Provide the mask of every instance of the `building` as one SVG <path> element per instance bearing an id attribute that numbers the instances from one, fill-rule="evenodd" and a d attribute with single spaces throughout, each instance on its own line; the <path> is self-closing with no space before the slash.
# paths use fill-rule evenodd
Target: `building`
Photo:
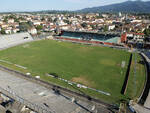
<path id="1" fill-rule="evenodd" d="M 5 32 L 7 34 L 11 34 L 12 32 L 12 30 L 10 29 L 6 29 Z"/>
<path id="2" fill-rule="evenodd" d="M 32 21 L 33 25 L 38 26 L 36 25 L 41 25 L 41 22 L 39 21 L 33 21 L 33 23 Z"/>
<path id="3" fill-rule="evenodd" d="M 115 25 L 109 25 L 108 28 L 109 31 L 115 29 Z"/>
<path id="4" fill-rule="evenodd" d="M 9 23 L 14 23 L 14 19 L 8 19 L 8 23 L 11 24 Z"/>
<path id="5" fill-rule="evenodd" d="M 143 42 L 144 40 L 144 33 L 139 33 L 129 32 L 131 33 L 127 33 L 127 39 L 135 42 Z"/>
<path id="6" fill-rule="evenodd" d="M 122 13 L 120 11 L 119 13 L 119 17 L 122 17 Z"/>
<path id="7" fill-rule="evenodd" d="M 28 32 L 32 35 L 36 35 L 37 33 L 37 29 L 33 27 L 29 29 L 28 28 Z"/>

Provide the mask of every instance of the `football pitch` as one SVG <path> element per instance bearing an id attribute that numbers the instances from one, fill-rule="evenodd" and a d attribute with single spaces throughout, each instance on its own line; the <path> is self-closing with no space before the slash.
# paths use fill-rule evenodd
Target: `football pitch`
<path id="1" fill-rule="evenodd" d="M 141 93 L 144 86 L 145 78 L 145 70 L 144 65 L 138 62 L 142 59 L 140 57 L 137 53 L 137 60 L 132 59 L 138 63 L 132 62 L 131 71 L 128 84 L 127 90 L 125 95 L 121 95 L 121 90 L 123 85 L 127 68 L 129 61 L 130 53 L 124 50 L 121 50 L 105 47 L 96 46 L 79 44 L 75 44 L 67 42 L 63 42 L 52 40 L 42 40 L 28 43 L 0 51 L 0 64 L 13 69 L 20 71 L 24 73 L 30 72 L 32 76 L 40 76 L 40 78 L 48 82 L 54 83 L 70 89 L 75 91 L 79 91 L 75 88 L 65 82 L 53 77 L 47 76 L 47 74 L 52 73 L 56 73 L 59 77 L 69 81 L 81 84 L 85 86 L 109 93 L 111 95 L 105 95 L 101 93 L 84 88 L 77 88 L 79 89 L 86 94 L 110 103 L 118 103 L 120 99 L 135 98 L 139 97 Z M 136 64 L 137 71 L 134 74 L 134 70 L 135 65 Z M 137 89 L 133 91 L 134 87 Z"/>

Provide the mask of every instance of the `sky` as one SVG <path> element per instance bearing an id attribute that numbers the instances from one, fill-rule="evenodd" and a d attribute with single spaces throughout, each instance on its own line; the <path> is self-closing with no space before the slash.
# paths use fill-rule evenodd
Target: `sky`
<path id="1" fill-rule="evenodd" d="M 123 2 L 127 0 L 0 0 L 0 12 L 5 12 L 22 11 L 33 11 L 50 10 L 75 10 L 91 7 L 97 6 L 101 6 L 110 4 Z M 145 1 L 150 1 L 148 0 L 142 0 Z"/>

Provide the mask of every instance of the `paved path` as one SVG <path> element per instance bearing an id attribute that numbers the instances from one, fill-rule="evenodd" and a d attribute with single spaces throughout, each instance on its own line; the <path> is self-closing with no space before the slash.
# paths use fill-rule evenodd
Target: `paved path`
<path id="1" fill-rule="evenodd" d="M 144 105 L 148 110 L 149 108 L 149 113 L 150 113 L 150 90 L 147 98 L 144 104 Z M 150 66 L 150 56 L 148 56 L 146 57 L 148 64 L 149 62 L 149 68 Z"/>
<path id="2" fill-rule="evenodd" d="M 133 107 L 136 111 L 138 113 L 150 113 L 150 109 L 143 106 L 141 106 L 138 104 L 134 105 Z"/>
<path id="3" fill-rule="evenodd" d="M 72 103 L 71 101 L 64 97 L 60 95 L 55 94 L 52 90 L 46 88 L 40 85 L 24 79 L 16 76 L 4 71 L 0 70 L 0 87 L 4 89 L 8 89 L 14 92 L 22 98 L 26 99 L 26 100 L 30 101 L 30 102 L 46 108 L 46 109 L 50 108 L 57 113 L 77 113 L 79 112 L 84 113 L 88 113 L 88 111 L 84 109 L 84 107 L 90 109 L 92 108 L 92 105 L 89 104 L 81 101 L 78 101 L 79 104 Z M 45 102 L 45 106 L 44 104 Z"/>
<path id="4" fill-rule="evenodd" d="M 150 90 L 149 93 L 143 106 L 142 106 L 138 104 L 134 105 L 133 108 L 139 113 L 150 113 Z M 149 64 L 150 67 L 150 58 L 144 54 L 142 52 L 142 54 L 146 59 Z"/>
<path id="5" fill-rule="evenodd" d="M 149 108 L 149 110 L 150 110 L 150 91 L 145 103 L 144 103 L 144 105 L 146 108 Z M 150 112 L 150 111 L 149 112 Z"/>

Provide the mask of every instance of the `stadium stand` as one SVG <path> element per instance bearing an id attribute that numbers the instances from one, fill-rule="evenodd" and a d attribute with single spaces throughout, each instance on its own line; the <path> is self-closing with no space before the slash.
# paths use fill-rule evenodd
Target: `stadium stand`
<path id="1" fill-rule="evenodd" d="M 25 32 L 26 33 L 20 33 L 9 35 L 0 35 L 0 50 L 3 49 L 7 48 L 21 44 L 28 42 L 33 41 L 33 39 L 29 33 Z"/>
<path id="2" fill-rule="evenodd" d="M 120 39 L 120 36 L 115 35 L 111 34 L 99 34 L 87 33 L 73 32 L 68 32 L 66 31 L 62 33 L 61 37 L 69 38 L 78 39 L 87 40 L 91 40 L 92 38 L 92 40 L 105 42 L 116 43 L 118 42 L 118 39 Z"/>
<path id="3" fill-rule="evenodd" d="M 150 52 L 146 52 L 148 51 L 141 53 L 141 55 L 145 63 L 146 67 L 146 74 L 147 76 L 144 90 L 142 95 L 139 101 L 139 104 L 143 105 L 146 106 L 144 105 L 147 100 L 149 101 L 148 97 L 150 92 L 150 61 L 149 63 L 150 56 Z"/>
<path id="4" fill-rule="evenodd" d="M 150 50 L 149 52 L 145 52 L 145 54 L 150 60 Z"/>

